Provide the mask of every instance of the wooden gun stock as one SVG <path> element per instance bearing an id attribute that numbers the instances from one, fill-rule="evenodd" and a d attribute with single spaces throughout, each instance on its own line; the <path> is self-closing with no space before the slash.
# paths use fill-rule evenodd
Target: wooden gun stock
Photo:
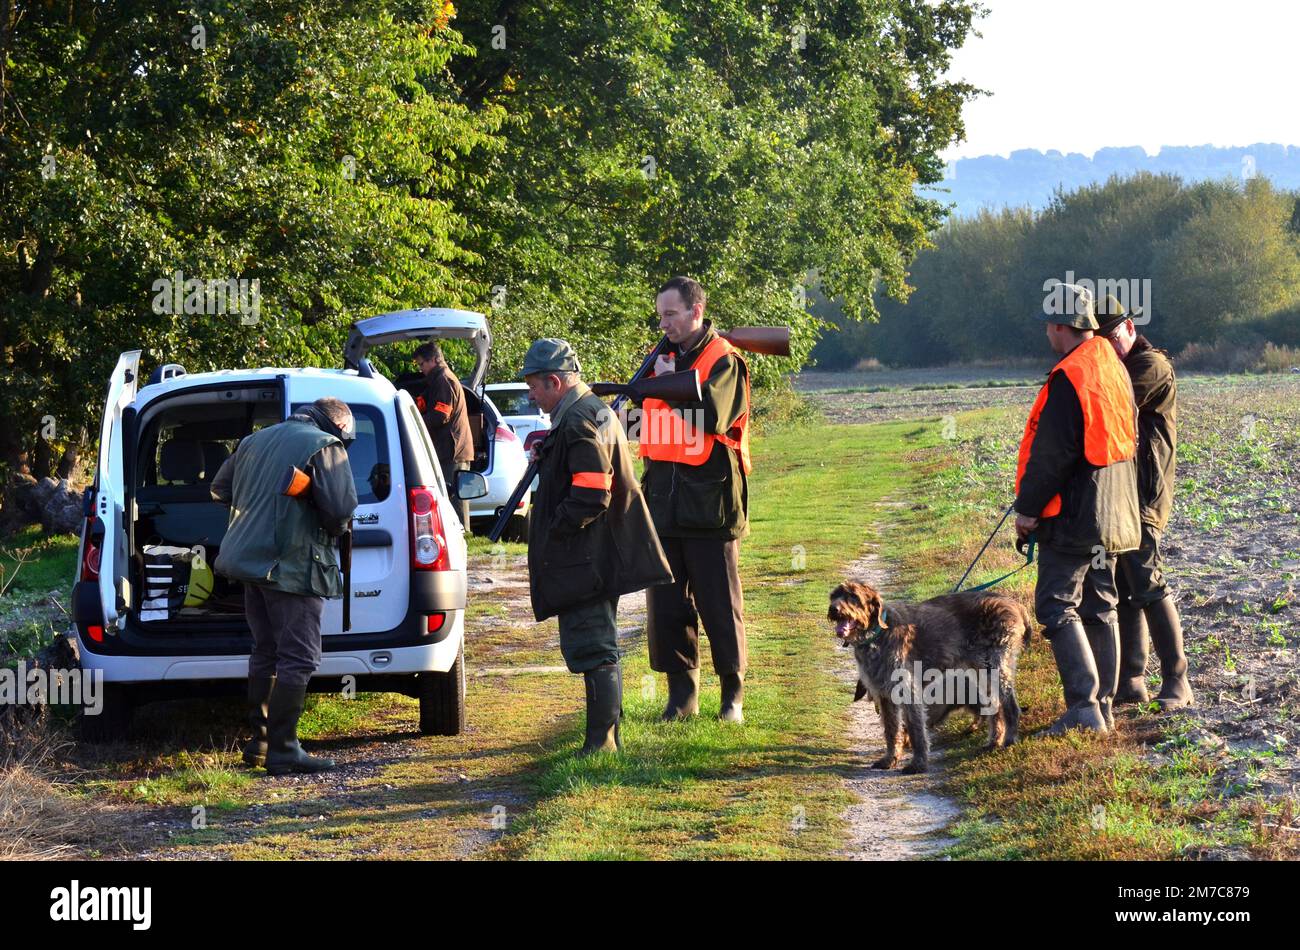
<path id="1" fill-rule="evenodd" d="M 778 356 L 789 356 L 791 352 L 790 345 L 790 331 L 788 327 L 738 327 L 728 331 L 719 331 L 719 335 L 736 347 L 753 353 Z"/>

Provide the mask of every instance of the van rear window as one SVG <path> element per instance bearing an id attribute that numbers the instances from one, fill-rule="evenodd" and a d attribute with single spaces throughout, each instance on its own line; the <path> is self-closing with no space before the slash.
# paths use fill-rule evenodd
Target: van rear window
<path id="1" fill-rule="evenodd" d="M 356 422 L 356 438 L 348 450 L 349 461 L 359 504 L 371 504 L 384 501 L 391 493 L 391 474 L 386 433 L 382 411 L 379 407 L 363 404 L 348 403 Z M 292 412 L 297 412 L 309 404 L 305 403 L 294 403 Z"/>

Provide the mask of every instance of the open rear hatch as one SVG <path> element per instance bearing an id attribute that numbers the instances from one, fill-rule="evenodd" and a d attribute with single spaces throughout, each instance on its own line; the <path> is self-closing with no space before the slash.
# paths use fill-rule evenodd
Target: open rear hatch
<path id="1" fill-rule="evenodd" d="M 463 339 L 469 341 L 476 355 L 476 364 L 464 384 L 481 400 L 490 358 L 491 336 L 485 316 L 479 313 L 447 308 L 420 308 L 389 313 L 358 321 L 354 324 L 344 350 L 345 368 L 355 369 L 363 376 L 372 376 L 374 372 L 365 355 L 375 346 L 408 340 L 434 340 Z"/>

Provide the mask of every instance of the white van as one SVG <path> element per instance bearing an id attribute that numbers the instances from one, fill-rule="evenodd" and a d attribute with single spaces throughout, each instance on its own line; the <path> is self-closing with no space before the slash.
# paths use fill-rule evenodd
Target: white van
<path id="1" fill-rule="evenodd" d="M 466 543 L 424 423 L 410 394 L 380 375 L 365 357 L 370 347 L 401 340 L 469 340 L 477 362 L 466 384 L 480 407 L 492 340 L 484 315 L 466 311 L 429 308 L 385 314 L 355 323 L 345 349 L 345 369 L 267 368 L 189 374 L 174 363 L 160 367 L 139 387 L 140 350 L 122 354 L 110 380 L 94 481 L 86 493 L 86 512 L 73 597 L 73 615 L 83 668 L 103 671 L 105 704 L 100 715 L 82 715 L 82 736 L 95 741 L 124 735 L 136 706 L 147 701 L 244 691 L 251 637 L 243 612 L 243 586 L 218 575 L 190 585 L 190 594 L 162 609 L 144 573 L 148 551 L 189 549 L 204 566 L 213 563 L 225 533 L 229 509 L 210 498 L 209 486 L 220 465 L 246 434 L 286 419 L 295 409 L 325 395 L 342 398 L 353 410 L 358 435 L 348 451 L 359 503 L 353 519 L 350 630 L 342 631 L 342 599 L 326 600 L 322 624 L 322 663 L 310 687 L 314 691 L 399 692 L 419 699 L 421 733 L 453 736 L 463 729 L 465 712 L 464 615 L 466 604 Z M 487 490 L 482 474 L 473 470 L 459 474 L 462 497 L 479 497 Z M 490 442 L 474 467 L 490 467 Z"/>

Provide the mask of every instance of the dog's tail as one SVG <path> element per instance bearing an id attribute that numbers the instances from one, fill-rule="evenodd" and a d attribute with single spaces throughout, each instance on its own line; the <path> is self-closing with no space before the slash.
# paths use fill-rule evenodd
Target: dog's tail
<path id="1" fill-rule="evenodd" d="M 1029 646 L 1036 624 L 1028 609 L 1021 603 L 1020 608 L 1021 619 L 1024 628 L 1022 646 L 1027 647 Z"/>

